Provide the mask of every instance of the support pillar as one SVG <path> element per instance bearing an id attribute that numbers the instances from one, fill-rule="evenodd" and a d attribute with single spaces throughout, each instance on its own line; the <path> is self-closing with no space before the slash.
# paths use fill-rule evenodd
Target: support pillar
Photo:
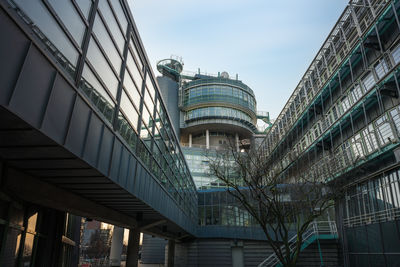
<path id="1" fill-rule="evenodd" d="M 140 229 L 136 228 L 132 229 L 130 229 L 129 234 L 128 246 L 127 251 L 127 256 L 126 267 L 137 267 L 138 265 L 139 242 L 140 240 Z"/>
<path id="2" fill-rule="evenodd" d="M 192 147 L 192 134 L 189 134 L 189 147 Z"/>
<path id="3" fill-rule="evenodd" d="M 121 257 L 123 246 L 124 228 L 114 226 L 112 238 L 111 243 L 110 255 L 110 259 L 111 267 L 116 267 L 121 265 Z"/>
<path id="4" fill-rule="evenodd" d="M 209 144 L 209 131 L 207 128 L 206 133 L 206 147 L 208 150 L 210 145 Z"/>
<path id="5" fill-rule="evenodd" d="M 167 267 L 174 267 L 174 263 L 175 249 L 175 240 L 168 240 L 168 250 L 167 263 Z"/>
<path id="6" fill-rule="evenodd" d="M 240 151 L 239 146 L 239 136 L 237 132 L 235 135 L 235 139 L 236 149 L 238 153 Z"/>

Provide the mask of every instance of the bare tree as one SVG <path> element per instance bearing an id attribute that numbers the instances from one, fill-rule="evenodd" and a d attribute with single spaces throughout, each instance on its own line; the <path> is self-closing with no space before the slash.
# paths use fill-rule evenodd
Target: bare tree
<path id="1" fill-rule="evenodd" d="M 325 213 L 333 205 L 338 192 L 333 183 L 328 185 L 325 181 L 321 181 L 317 175 L 304 175 L 309 167 L 304 163 L 299 162 L 297 167 L 293 168 L 291 172 L 276 168 L 272 161 L 268 162 L 265 156 L 259 151 L 252 149 L 239 152 L 236 145 L 232 142 L 225 149 L 219 150 L 214 154 L 209 156 L 210 166 L 210 174 L 216 177 L 225 183 L 228 191 L 251 215 L 260 226 L 265 234 L 266 239 L 283 266 L 295 266 L 298 260 L 303 240 L 303 235 L 312 222 Z M 294 232 L 298 238 L 295 243 L 289 241 Z"/>

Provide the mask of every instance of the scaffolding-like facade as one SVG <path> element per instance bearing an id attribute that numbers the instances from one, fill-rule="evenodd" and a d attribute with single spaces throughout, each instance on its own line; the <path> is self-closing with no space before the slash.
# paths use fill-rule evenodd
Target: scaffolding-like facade
<path id="1" fill-rule="evenodd" d="M 382 194 L 381 200 L 376 194 L 367 201 L 359 200 L 357 213 L 351 211 L 354 204 L 345 200 L 355 195 L 354 188 L 362 189 L 361 182 L 387 173 L 388 168 L 393 169 L 397 167 L 397 151 L 400 135 L 400 82 L 400 40 L 399 1 L 351 0 L 336 24 L 270 129 L 261 147 L 263 153 L 270 167 L 270 176 L 278 176 L 287 181 L 296 180 L 302 177 L 312 177 L 328 182 L 343 180 L 344 199 L 337 202 L 337 220 L 340 226 L 340 231 L 346 264 L 353 266 L 369 266 L 360 264 L 367 256 L 377 252 L 372 247 L 364 258 L 355 249 L 358 245 L 349 237 L 352 227 L 400 219 L 397 212 L 385 213 L 385 209 L 395 210 L 399 205 L 398 179 L 391 179 L 387 181 L 390 193 Z M 396 257 L 400 257 L 400 250 L 394 257 L 388 254 L 388 245 L 382 240 L 383 247 L 374 266 L 390 266 Z M 380 213 L 379 218 L 365 216 L 360 207 L 366 203 L 373 203 L 377 207 L 373 210 L 364 208 L 365 213 Z M 375 188 L 382 187 L 381 183 L 370 185 Z"/>

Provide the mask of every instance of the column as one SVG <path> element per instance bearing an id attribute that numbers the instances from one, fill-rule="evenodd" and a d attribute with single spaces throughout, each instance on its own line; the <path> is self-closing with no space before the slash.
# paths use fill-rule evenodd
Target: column
<path id="1" fill-rule="evenodd" d="M 209 131 L 207 128 L 206 133 L 206 148 L 209 149 Z"/>
<path id="2" fill-rule="evenodd" d="M 235 135 L 235 139 L 236 149 L 238 153 L 240 151 L 239 146 L 239 136 L 237 132 Z"/>
<path id="3" fill-rule="evenodd" d="M 140 229 L 136 228 L 132 229 L 130 229 L 129 234 L 128 246 L 127 251 L 127 256 L 126 267 L 137 267 L 138 265 L 139 242 L 140 238 Z"/>
<path id="4" fill-rule="evenodd" d="M 189 147 L 192 147 L 192 134 L 189 134 Z"/>
<path id="5" fill-rule="evenodd" d="M 121 264 L 121 257 L 123 246 L 124 228 L 114 226 L 112 238 L 111 243 L 110 255 L 110 259 L 111 267 L 118 266 L 122 265 Z"/>
<path id="6" fill-rule="evenodd" d="M 175 249 L 175 240 L 168 240 L 168 248 L 167 263 L 167 267 L 174 267 L 174 263 Z"/>

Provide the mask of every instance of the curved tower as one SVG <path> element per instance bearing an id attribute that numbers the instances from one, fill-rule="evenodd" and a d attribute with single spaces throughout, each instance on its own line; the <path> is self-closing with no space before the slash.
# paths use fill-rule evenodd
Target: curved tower
<path id="1" fill-rule="evenodd" d="M 236 78 L 230 79 L 228 73 L 223 72 L 216 75 L 204 75 L 199 73 L 194 75 L 181 75 L 182 80 L 179 92 L 180 96 L 179 105 L 181 111 L 180 134 L 181 145 L 196 185 L 198 189 L 206 189 L 226 186 L 215 177 L 209 176 L 209 161 L 214 152 L 229 145 L 234 145 L 238 151 L 244 143 L 249 144 L 252 137 L 257 130 L 256 125 L 257 120 L 256 109 L 256 101 L 253 91 L 244 83 Z M 207 153 L 203 152 L 207 149 Z"/>
<path id="2" fill-rule="evenodd" d="M 236 141 L 244 139 L 250 139 L 256 130 L 256 102 L 253 91 L 244 83 L 236 79 L 230 79 L 227 73 L 224 72 L 216 77 L 201 75 L 195 75 L 194 80 L 183 82 L 180 91 L 181 95 L 180 102 L 181 111 L 183 112 L 183 122 L 181 122 L 181 142 L 190 147 L 196 147 L 215 148 L 226 143 L 229 137 L 236 138 Z"/>

